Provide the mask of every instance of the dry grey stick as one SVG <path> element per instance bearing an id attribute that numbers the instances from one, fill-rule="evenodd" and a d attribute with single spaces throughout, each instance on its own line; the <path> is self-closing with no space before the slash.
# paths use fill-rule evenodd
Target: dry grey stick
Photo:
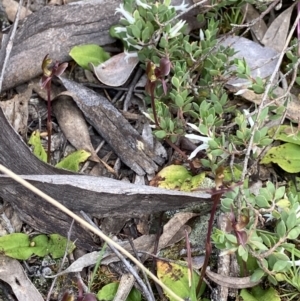
<path id="1" fill-rule="evenodd" d="M 73 219 L 68 232 L 67 235 L 67 243 L 65 252 L 61 262 L 61 264 L 57 272 L 58 275 L 62 270 L 65 262 L 66 258 L 68 254 L 69 244 L 71 241 L 71 234 L 74 222 L 74 219 Z M 47 301 L 49 301 L 50 300 L 52 291 L 58 278 L 59 277 L 55 277 L 51 284 L 46 300 Z"/>
<path id="2" fill-rule="evenodd" d="M 137 282 L 140 286 L 145 297 L 148 301 L 154 301 L 156 300 L 152 298 L 152 294 L 148 291 L 148 289 L 142 280 L 139 276 L 136 271 L 125 258 L 118 250 L 109 243 L 107 243 L 107 244 L 116 255 L 123 263 L 128 271 L 133 275 Z M 94 227 L 101 231 L 94 223 L 85 212 L 81 211 L 80 212 L 84 219 Z"/>

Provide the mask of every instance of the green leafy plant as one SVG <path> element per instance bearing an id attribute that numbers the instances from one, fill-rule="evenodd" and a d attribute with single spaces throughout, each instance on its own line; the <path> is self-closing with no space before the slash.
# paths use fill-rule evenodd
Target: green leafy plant
<path id="1" fill-rule="evenodd" d="M 225 253 L 236 252 L 243 262 L 247 272 L 252 274 L 251 280 L 256 281 L 266 275 L 271 283 L 275 285 L 279 282 L 277 279 L 283 273 L 291 273 L 292 262 L 287 254 L 291 253 L 295 245 L 292 241 L 298 237 L 300 233 L 300 220 L 299 216 L 300 208 L 300 204 L 297 197 L 290 193 L 286 193 L 284 186 L 277 188 L 269 181 L 265 187 L 260 189 L 257 195 L 252 194 L 249 189 L 244 188 L 244 198 L 241 205 L 241 210 L 239 214 L 234 201 L 238 194 L 238 190 L 226 193 L 226 197 L 221 200 L 224 212 L 230 212 L 228 218 L 228 231 L 215 230 L 212 236 L 215 245 Z M 230 233 L 232 228 L 232 215 L 235 215 L 236 227 L 244 233 L 241 239 L 237 232 Z M 265 223 L 270 223 L 275 224 L 274 232 L 260 229 Z M 247 261 L 254 258 L 257 264 L 255 269 L 249 270 L 247 267 Z M 294 253 L 296 258 L 300 258 L 300 253 L 298 250 Z"/>
<path id="2" fill-rule="evenodd" d="M 68 244 L 68 253 L 70 253 L 75 249 L 75 245 L 71 242 L 69 244 L 67 239 L 57 234 L 43 235 L 38 235 L 33 237 L 29 237 L 29 235 L 22 233 L 13 233 L 0 237 L 0 249 L 3 254 L 10 257 L 21 260 L 27 260 L 30 256 L 35 255 L 43 257 L 49 254 L 54 258 L 61 258 L 64 254 Z"/>
<path id="3" fill-rule="evenodd" d="M 146 89 L 147 95 L 145 99 L 151 104 L 151 109 L 145 113 L 155 124 L 154 134 L 157 138 L 165 140 L 186 159 L 191 160 L 204 146 L 207 151 L 207 158 L 201 160 L 202 165 L 214 171 L 230 156 L 239 152 L 238 146 L 247 146 L 250 140 L 251 128 L 245 115 L 235 112 L 237 116 L 235 122 L 239 128 L 234 135 L 226 135 L 218 129 L 223 126 L 225 114 L 234 112 L 234 108 L 230 103 L 224 86 L 227 81 L 234 76 L 248 79 L 252 84 L 252 89 L 261 93 L 264 88 L 264 82 L 259 78 L 251 78 L 249 68 L 244 60 L 232 59 L 234 49 L 218 45 L 218 36 L 220 25 L 217 12 L 222 8 L 232 11 L 231 17 L 235 20 L 239 20 L 238 11 L 244 1 L 222 1 L 214 2 L 207 15 L 198 16 L 199 21 L 206 21 L 206 29 L 200 29 L 199 42 L 186 33 L 187 28 L 185 22 L 177 19 L 177 13 L 187 7 L 184 3 L 180 6 L 172 6 L 169 0 L 161 1 L 163 2 L 125 0 L 117 10 L 122 16 L 120 24 L 112 27 L 110 31 L 113 36 L 122 40 L 127 56 L 138 56 L 146 71 L 147 79 Z M 189 158 L 175 144 L 184 136 L 204 142 Z M 267 128 L 262 128 L 255 135 L 255 145 L 263 147 L 273 141 L 267 137 Z M 190 130 L 199 132 L 201 136 L 191 138 Z M 267 107 L 260 116 L 262 123 L 268 113 Z M 193 166 L 190 162 L 191 170 L 195 172 Z"/>
<path id="4" fill-rule="evenodd" d="M 227 165 L 230 158 L 243 157 L 250 145 L 253 152 L 248 155 L 255 161 L 258 148 L 267 146 L 274 140 L 268 136 L 268 128 L 263 125 L 269 113 L 269 107 L 265 107 L 256 114 L 249 116 L 248 112 L 240 112 L 232 106 L 225 86 L 226 82 L 235 77 L 247 80 L 256 94 L 264 93 L 266 88 L 264 80 L 259 77 L 253 78 L 245 59 L 232 58 L 235 51 L 229 47 L 220 46 L 218 36 L 220 28 L 229 22 L 241 20 L 240 7 L 245 1 L 213 1 L 210 9 L 198 17 L 199 21 L 205 21 L 206 25 L 199 33 L 199 39 L 192 38 L 188 33 L 185 22 L 177 19 L 177 11 L 186 9 L 183 3 L 180 7 L 172 6 L 169 0 L 161 1 L 143 1 L 125 0 L 117 10 L 122 16 L 120 24 L 111 28 L 111 34 L 123 42 L 127 56 L 138 56 L 146 71 L 147 79 L 145 100 L 152 106 L 145 114 L 155 125 L 153 132 L 156 137 L 166 141 L 190 163 L 191 173 L 196 172 L 192 161 L 199 151 L 206 150 L 206 155 L 200 159 L 201 164 L 215 175 L 217 188 L 208 192 L 212 194 L 213 205 L 206 244 L 206 254 L 209 255 L 211 250 L 210 239 L 213 218 L 218 204 L 221 199 L 224 210 L 228 213 L 228 233 L 215 229 L 212 237 L 216 247 L 226 252 L 237 252 L 245 272 L 251 274 L 254 281 L 266 275 L 270 283 L 277 284 L 276 275 L 291 270 L 290 258 L 286 254 L 293 245 L 292 241 L 299 233 L 298 200 L 293 194 L 285 194 L 284 186 L 279 188 L 268 182 L 260 191 L 258 195 L 253 195 L 245 184 L 243 188 L 226 188 L 226 183 L 218 182 L 218 174 L 225 176 L 225 172 L 219 172 L 221 166 Z M 175 144 L 184 136 L 202 143 L 187 157 Z M 273 231 L 262 230 L 268 217 L 276 224 Z M 227 113 L 233 116 L 232 126 L 227 125 L 226 132 L 222 131 Z M 242 173 L 234 173 L 232 164 L 230 181 L 238 182 Z M 201 283 L 208 261 L 207 257 L 198 283 Z M 221 9 L 228 13 L 219 19 L 217 12 Z M 282 199 L 289 201 L 289 208 L 282 208 Z M 241 164 L 237 163 L 234 168 L 241 171 Z M 255 264 L 250 268 L 248 262 L 254 260 Z"/>
<path id="5" fill-rule="evenodd" d="M 55 165 L 55 167 L 72 171 L 77 172 L 79 171 L 79 164 L 85 162 L 90 156 L 92 154 L 84 150 L 78 150 L 70 154 Z M 31 136 L 28 142 L 29 145 L 32 145 L 33 149 L 33 153 L 41 160 L 45 162 L 47 161 L 47 155 L 45 151 L 41 142 L 40 135 L 39 131 L 34 131 Z"/>

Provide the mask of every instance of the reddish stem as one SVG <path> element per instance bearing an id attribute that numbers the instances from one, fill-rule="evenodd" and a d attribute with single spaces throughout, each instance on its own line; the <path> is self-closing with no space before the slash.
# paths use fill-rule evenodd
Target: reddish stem
<path id="1" fill-rule="evenodd" d="M 51 139 L 52 131 L 51 112 L 51 80 L 47 83 L 46 87 L 47 91 L 47 133 L 48 137 L 47 154 L 47 163 L 50 163 L 51 155 Z"/>
<path id="2" fill-rule="evenodd" d="M 218 192 L 220 193 L 213 194 L 212 197 L 213 205 L 211 211 L 210 218 L 208 224 L 208 228 L 206 238 L 206 243 L 205 248 L 206 252 L 205 256 L 205 260 L 201 270 L 201 274 L 199 280 L 196 291 L 196 295 L 198 296 L 203 280 L 209 260 L 212 249 L 211 242 L 211 234 L 212 232 L 214 219 L 218 205 L 220 201 L 221 195 L 222 197 L 223 192 Z"/>
<path id="3" fill-rule="evenodd" d="M 150 93 L 151 95 L 151 104 L 154 118 L 155 124 L 157 128 L 161 128 L 160 127 L 157 116 L 155 104 L 154 91 L 154 89 L 151 89 Z"/>

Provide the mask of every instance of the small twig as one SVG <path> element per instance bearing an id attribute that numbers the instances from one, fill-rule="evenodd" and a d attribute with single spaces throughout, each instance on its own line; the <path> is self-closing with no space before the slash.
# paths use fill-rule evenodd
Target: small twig
<path id="1" fill-rule="evenodd" d="M 134 90 L 136 84 L 140 78 L 144 70 L 143 69 L 139 67 L 136 72 L 134 77 L 131 83 L 124 101 L 123 108 L 124 111 L 127 111 L 128 109 L 129 103 L 132 97 Z"/>
<path id="2" fill-rule="evenodd" d="M 153 296 L 148 290 L 148 289 L 142 280 L 139 276 L 136 271 L 125 258 L 111 243 L 107 241 L 107 244 L 116 255 L 123 263 L 129 272 L 133 275 L 137 282 L 140 286 L 144 294 L 144 295 L 148 301 L 155 301 L 154 297 Z M 85 212 L 81 211 L 80 212 L 86 221 L 90 224 L 96 229 L 101 232 L 102 232 L 94 223 Z M 141 265 L 143 264 L 137 259 L 136 259 Z"/>
<path id="3" fill-rule="evenodd" d="M 62 270 L 65 262 L 66 258 L 68 254 L 69 245 L 71 241 L 71 236 L 72 228 L 74 223 L 74 219 L 73 219 L 70 226 L 69 230 L 67 234 L 67 243 L 65 252 L 61 262 L 61 264 L 57 272 L 58 275 Z M 54 280 L 53 280 L 47 295 L 46 301 L 49 301 L 51 297 L 51 294 L 56 282 L 58 277 L 55 277 Z"/>
<path id="4" fill-rule="evenodd" d="M 150 283 L 148 278 L 145 272 L 142 269 L 143 276 L 147 286 L 150 294 L 151 294 L 152 300 L 156 300 L 155 299 Z M 135 255 L 138 260 L 142 263 L 142 261 L 141 261 L 139 256 L 138 255 L 138 251 L 137 251 L 133 242 L 131 238 L 129 236 L 128 240 Z"/>

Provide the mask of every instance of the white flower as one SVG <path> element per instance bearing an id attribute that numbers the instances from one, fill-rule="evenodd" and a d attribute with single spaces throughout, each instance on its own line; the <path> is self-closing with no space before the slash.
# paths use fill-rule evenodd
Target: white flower
<path id="1" fill-rule="evenodd" d="M 134 45 L 129 42 L 129 38 L 131 38 L 131 39 L 133 38 L 127 35 L 127 37 L 122 39 L 124 40 L 122 41 L 125 41 L 128 45 L 129 46 L 130 46 L 138 50 L 141 50 L 142 48 L 142 46 L 138 45 Z"/>
<path id="2" fill-rule="evenodd" d="M 124 9 L 124 5 L 123 4 L 119 4 L 121 5 L 117 8 L 116 7 L 116 12 L 114 13 L 119 13 L 117 12 L 121 13 L 130 24 L 134 24 L 135 22 L 135 20 L 133 16 L 129 12 Z"/>
<path id="3" fill-rule="evenodd" d="M 189 138 L 187 139 L 195 140 L 203 142 L 203 143 L 196 148 L 190 155 L 188 159 L 190 160 L 194 158 L 197 154 L 200 151 L 208 148 L 209 147 L 208 142 L 213 139 L 212 138 L 198 135 L 192 134 L 186 134 L 185 137 Z M 199 128 L 195 125 L 191 123 L 187 123 L 191 128 L 200 133 Z"/>
<path id="4" fill-rule="evenodd" d="M 126 50 L 124 50 L 124 54 L 125 54 L 124 60 L 128 63 L 128 59 L 132 57 L 138 57 L 138 53 L 136 52 L 129 52 Z"/>
<path id="5" fill-rule="evenodd" d="M 124 27 L 115 27 L 114 29 L 115 33 L 127 32 L 126 28 Z"/>
<path id="6" fill-rule="evenodd" d="M 263 215 L 266 219 L 267 218 L 265 221 L 266 222 L 272 221 L 274 219 L 274 215 L 273 217 L 272 213 L 268 213 Z"/>
<path id="7" fill-rule="evenodd" d="M 179 32 L 182 28 L 185 25 L 186 21 L 181 20 L 175 24 L 171 29 L 168 34 L 169 39 L 170 38 L 173 38 L 179 35 L 180 34 Z"/>
<path id="8" fill-rule="evenodd" d="M 204 38 L 204 33 L 202 29 L 200 29 L 199 32 L 199 38 L 201 41 L 204 40 L 205 36 Z"/>
<path id="9" fill-rule="evenodd" d="M 143 7 L 145 9 L 150 9 L 151 7 L 151 6 L 147 4 L 140 1 L 141 0 L 136 0 L 136 4 L 139 6 Z"/>
<path id="10" fill-rule="evenodd" d="M 177 6 L 172 6 L 174 7 L 176 11 L 185 11 L 188 7 L 189 5 L 184 2 L 186 1 L 183 0 L 181 4 Z"/>

